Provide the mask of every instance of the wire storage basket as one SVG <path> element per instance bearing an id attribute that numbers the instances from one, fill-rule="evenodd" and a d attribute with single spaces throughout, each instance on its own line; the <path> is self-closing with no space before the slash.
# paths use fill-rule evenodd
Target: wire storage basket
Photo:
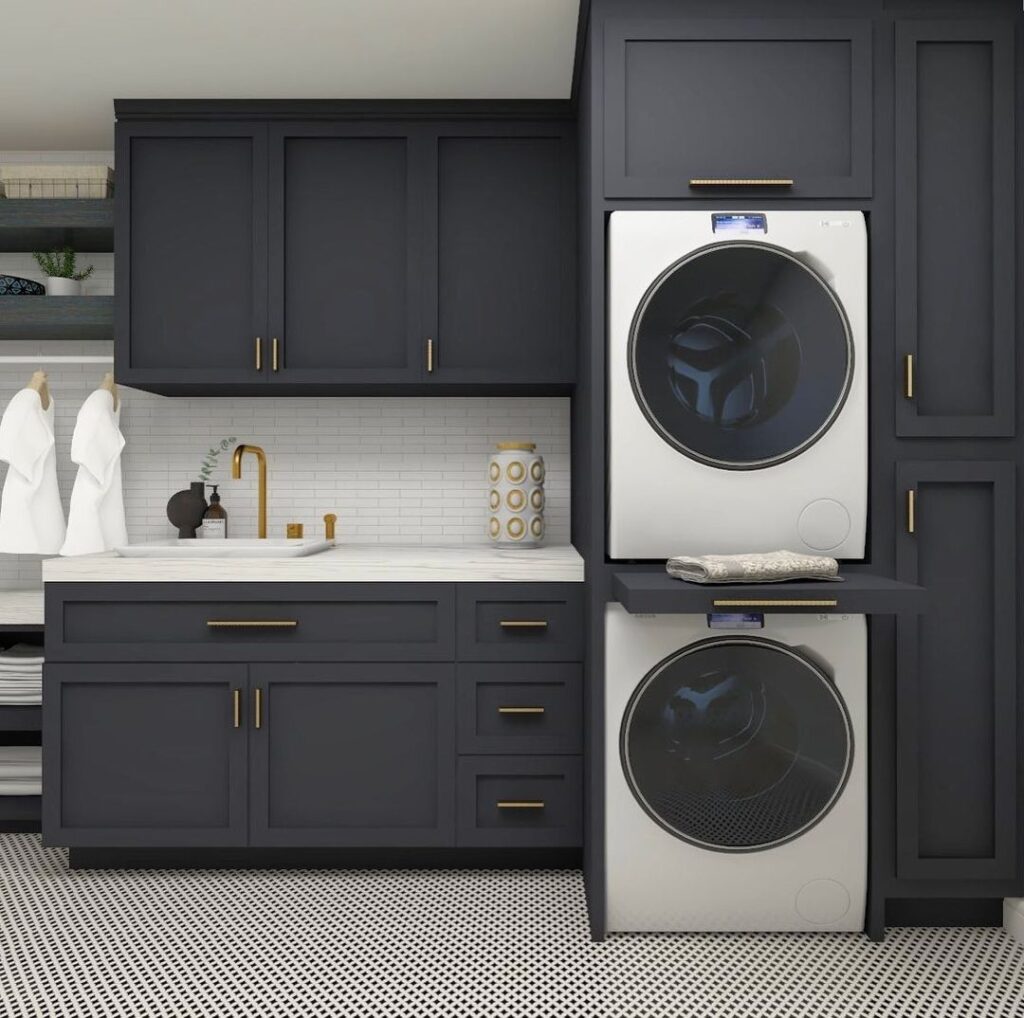
<path id="1" fill-rule="evenodd" d="M 10 199 L 25 198 L 82 198 L 96 199 L 113 197 L 113 180 L 96 177 L 12 177 L 0 181 L 0 194 Z"/>

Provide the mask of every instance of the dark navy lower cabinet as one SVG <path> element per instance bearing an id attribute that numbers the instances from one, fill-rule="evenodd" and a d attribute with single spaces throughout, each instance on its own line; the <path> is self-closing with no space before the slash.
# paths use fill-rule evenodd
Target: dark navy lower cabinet
<path id="1" fill-rule="evenodd" d="M 251 844 L 263 846 L 434 846 L 451 844 L 454 836 L 455 698 L 454 665 L 446 664 L 371 663 L 367 664 L 326 664 L 258 665 L 250 667 L 250 768 Z"/>
<path id="2" fill-rule="evenodd" d="M 577 848 L 581 845 L 581 674 L 579 637 L 580 585 L 572 584 L 108 584 L 49 584 L 44 689 L 44 838 L 48 844 L 91 849 L 530 849 Z M 500 620 L 550 624 L 514 627 L 504 636 Z M 506 640 L 501 663 L 486 660 Z M 461 654 L 455 632 L 468 634 Z"/>
<path id="3" fill-rule="evenodd" d="M 900 616 L 897 623 L 897 876 L 910 898 L 914 881 L 930 881 L 953 897 L 972 884 L 976 897 L 984 894 L 977 882 L 988 883 L 991 897 L 1020 891 L 1018 762 L 1017 651 L 1018 594 L 1016 572 L 1015 465 L 1007 461 L 908 461 L 897 465 L 897 479 L 907 523 L 897 541 L 898 578 L 927 587 L 930 607 L 925 614 Z"/>
<path id="4" fill-rule="evenodd" d="M 44 686 L 44 767 L 43 834 L 46 844 L 73 846 L 239 846 L 247 843 L 248 731 L 235 709 L 242 709 L 247 683 L 246 666 L 235 664 L 76 664 L 46 664 Z"/>

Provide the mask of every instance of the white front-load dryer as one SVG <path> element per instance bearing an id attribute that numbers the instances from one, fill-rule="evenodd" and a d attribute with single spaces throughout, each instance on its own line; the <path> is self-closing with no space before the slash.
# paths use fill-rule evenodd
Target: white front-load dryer
<path id="1" fill-rule="evenodd" d="M 723 619 L 681 615 L 629 615 L 620 605 L 609 605 L 606 614 L 606 883 L 609 931 L 851 931 L 863 929 L 867 874 L 867 672 L 866 627 L 863 616 L 769 615 Z"/>
<path id="2" fill-rule="evenodd" d="M 608 448 L 609 552 L 612 559 L 665 559 L 678 554 L 737 553 L 787 549 L 853 560 L 864 557 L 868 482 L 867 389 L 867 241 L 862 212 L 791 210 L 745 213 L 688 211 L 616 211 L 610 215 L 608 247 Z"/>

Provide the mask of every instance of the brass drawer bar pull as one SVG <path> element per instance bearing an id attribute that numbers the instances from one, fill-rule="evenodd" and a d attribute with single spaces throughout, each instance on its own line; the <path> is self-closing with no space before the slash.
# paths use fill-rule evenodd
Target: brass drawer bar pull
<path id="1" fill-rule="evenodd" d="M 716 607 L 784 607 L 788 608 L 801 607 L 836 607 L 839 602 L 835 599 L 715 599 L 712 604 Z"/>
<path id="2" fill-rule="evenodd" d="M 254 726 L 256 730 L 261 729 L 262 725 L 262 692 L 261 688 L 257 687 L 254 692 Z"/>
<path id="3" fill-rule="evenodd" d="M 426 369 L 428 373 L 433 373 L 434 369 L 434 342 L 432 338 L 428 338 L 426 342 Z"/>
<path id="4" fill-rule="evenodd" d="M 240 689 L 234 689 L 232 694 L 233 698 L 233 727 L 238 730 L 241 726 L 241 693 Z"/>
<path id="5" fill-rule="evenodd" d="M 503 800 L 496 803 L 498 809 L 541 809 L 545 808 L 545 802 L 542 800 Z"/>
<path id="6" fill-rule="evenodd" d="M 908 534 L 914 534 L 916 523 L 916 489 L 909 489 L 906 494 L 906 526 Z"/>
<path id="7" fill-rule="evenodd" d="M 255 339 L 255 367 L 258 373 L 262 371 L 262 339 L 258 335 Z"/>
<path id="8" fill-rule="evenodd" d="M 272 369 L 275 373 L 279 371 L 279 342 L 278 337 L 272 337 Z"/>
<path id="9" fill-rule="evenodd" d="M 503 628 L 547 628 L 548 624 L 547 620 L 501 620 L 499 625 Z"/>
<path id="10" fill-rule="evenodd" d="M 502 706 L 498 708 L 498 714 L 521 715 L 541 715 L 545 713 L 545 708 L 542 706 Z"/>
<path id="11" fill-rule="evenodd" d="M 914 399 L 914 367 L 913 354 L 905 354 L 904 365 L 904 379 L 905 383 L 904 394 L 906 399 Z"/>
<path id="12" fill-rule="evenodd" d="M 210 628 L 295 628 L 299 625 L 297 620 L 208 620 L 206 625 Z"/>
<path id="13" fill-rule="evenodd" d="M 791 187 L 794 183 L 793 178 L 690 178 L 689 187 Z"/>

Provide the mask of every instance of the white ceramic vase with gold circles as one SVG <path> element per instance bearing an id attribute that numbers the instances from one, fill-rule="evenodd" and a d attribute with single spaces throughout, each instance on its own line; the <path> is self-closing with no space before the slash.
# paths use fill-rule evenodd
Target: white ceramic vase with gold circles
<path id="1" fill-rule="evenodd" d="M 545 533 L 544 511 L 545 505 L 544 479 L 545 469 L 543 458 L 535 452 L 536 444 L 524 442 L 500 442 L 488 465 L 489 495 L 489 511 L 488 534 L 493 543 L 499 547 L 536 547 L 542 543 Z"/>

